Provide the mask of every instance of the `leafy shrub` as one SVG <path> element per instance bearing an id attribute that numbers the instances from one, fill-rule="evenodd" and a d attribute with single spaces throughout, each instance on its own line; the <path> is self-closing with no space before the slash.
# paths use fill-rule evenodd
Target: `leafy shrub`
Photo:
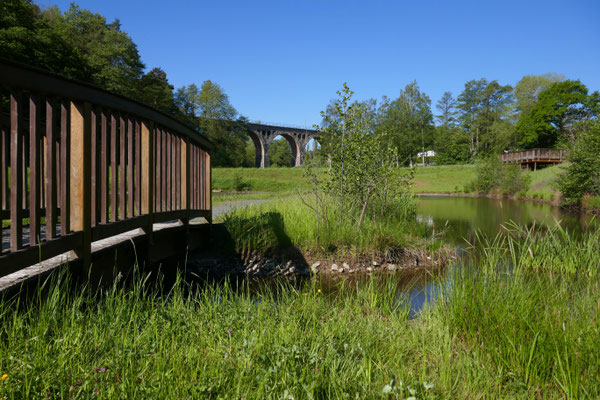
<path id="1" fill-rule="evenodd" d="M 500 186 L 500 188 L 503 194 L 512 195 L 519 193 L 524 193 L 528 190 L 531 183 L 531 176 L 524 173 L 519 164 L 503 165 Z"/>
<path id="2" fill-rule="evenodd" d="M 583 196 L 587 194 L 594 196 L 600 195 L 600 122 L 594 121 L 581 126 L 578 130 L 578 138 L 569 155 L 568 160 L 571 162 L 564 168 L 566 173 L 558 177 L 558 186 L 563 196 L 562 201 L 563 206 L 579 207 Z"/>
<path id="3" fill-rule="evenodd" d="M 525 193 L 529 188 L 531 181 L 531 177 L 524 172 L 519 165 L 502 165 L 499 157 L 492 155 L 476 162 L 476 176 L 475 180 L 472 184 L 473 189 L 481 193 L 487 194 L 496 189 L 498 189 L 502 194 L 509 195 L 513 195 L 519 193 Z"/>
<path id="4" fill-rule="evenodd" d="M 502 175 L 502 166 L 499 157 L 493 155 L 476 162 L 476 176 L 474 186 L 478 192 L 487 194 L 491 192 L 494 188 L 498 186 Z"/>
<path id="5" fill-rule="evenodd" d="M 233 185 L 236 191 L 245 191 L 250 189 L 251 188 L 251 184 L 243 178 L 241 171 L 236 171 L 233 177 Z"/>

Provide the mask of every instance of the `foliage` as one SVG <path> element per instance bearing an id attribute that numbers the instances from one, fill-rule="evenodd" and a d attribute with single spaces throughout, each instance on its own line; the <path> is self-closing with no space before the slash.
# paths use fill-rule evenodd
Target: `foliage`
<path id="1" fill-rule="evenodd" d="M 230 104 L 228 96 L 220 85 L 208 80 L 203 82 L 200 88 L 193 84 L 179 88 L 175 95 L 175 103 L 184 119 L 204 133 L 216 146 L 211 157 L 212 165 L 217 167 L 226 166 L 234 167 L 247 166 L 248 162 L 246 156 L 247 134 L 244 125 L 246 118 L 239 116 L 237 110 Z"/>
<path id="2" fill-rule="evenodd" d="M 531 176 L 523 172 L 523 170 L 519 164 L 510 164 L 508 165 L 504 165 L 502 169 L 502 174 L 500 184 L 500 191 L 506 195 L 525 194 L 529 189 L 531 181 Z"/>
<path id="3" fill-rule="evenodd" d="M 445 92 L 436 105 L 436 107 L 439 111 L 441 113 L 435 117 L 443 127 L 447 129 L 452 126 L 456 125 L 456 118 L 458 111 L 456 107 L 457 103 L 450 91 Z"/>
<path id="4" fill-rule="evenodd" d="M 67 11 L 61 16 L 59 10 L 55 7 L 46 11 L 48 20 L 54 31 L 66 42 L 70 44 L 84 61 L 82 68 L 90 83 L 130 97 L 136 97 L 137 84 L 143 72 L 144 66 L 142 62 L 136 45 L 126 32 L 121 30 L 121 25 L 118 19 L 108 24 L 106 18 L 101 15 L 79 7 L 73 3 Z"/>
<path id="5" fill-rule="evenodd" d="M 593 119 L 598 117 L 600 98 L 600 93 L 595 92 L 588 96 L 588 88 L 579 81 L 568 80 L 561 82 L 557 82 L 544 91 L 540 93 L 538 102 L 532 107 L 530 112 L 522 114 L 515 128 L 520 135 L 519 144 L 525 148 L 566 146 L 571 145 L 576 141 L 575 128 L 577 122 Z"/>
<path id="6" fill-rule="evenodd" d="M 465 88 L 457 99 L 457 106 L 460 111 L 459 122 L 462 127 L 468 134 L 470 138 L 470 145 L 471 159 L 478 154 L 485 154 L 503 149 L 504 143 L 498 129 L 506 119 L 512 100 L 512 89 L 510 85 L 502 86 L 496 80 L 489 82 L 483 78 L 479 80 L 472 80 L 465 83 Z"/>
<path id="7" fill-rule="evenodd" d="M 286 139 L 281 138 L 281 139 L 273 141 L 271 145 L 269 150 L 270 158 L 270 165 L 273 167 L 290 167 L 292 160 L 292 154 L 289 143 Z"/>
<path id="8" fill-rule="evenodd" d="M 433 124 L 433 115 L 431 109 L 431 102 L 428 96 L 422 91 L 414 80 L 402 90 L 398 98 L 388 103 L 384 101 L 379 111 L 376 130 L 386 137 L 389 144 L 396 154 L 396 165 L 403 165 L 412 164 L 412 160 L 418 152 L 429 149 L 433 144 L 434 129 Z"/>
<path id="9" fill-rule="evenodd" d="M 139 100 L 157 109 L 169 114 L 174 114 L 178 111 L 175 106 L 173 94 L 173 86 L 169 84 L 166 73 L 160 68 L 153 68 L 152 70 L 144 74 L 139 81 L 138 86 L 138 92 L 137 96 Z"/>
<path id="10" fill-rule="evenodd" d="M 531 181 L 531 177 L 525 174 L 519 165 L 503 165 L 498 156 L 490 155 L 488 157 L 478 160 L 476 164 L 476 178 L 474 182 L 474 187 L 479 193 L 489 194 L 492 190 L 497 189 L 503 194 L 508 195 L 513 195 L 519 193 L 525 193 L 529 188 Z"/>
<path id="11" fill-rule="evenodd" d="M 233 177 L 233 184 L 236 191 L 245 191 L 250 189 L 251 187 L 250 183 L 245 180 L 240 170 L 237 170 Z"/>
<path id="12" fill-rule="evenodd" d="M 551 73 L 547 73 L 542 75 L 526 75 L 517 83 L 514 90 L 515 106 L 518 113 L 523 114 L 528 114 L 537 102 L 540 93 L 549 88 L 552 84 L 566 80 L 565 76 L 561 74 Z"/>
<path id="13" fill-rule="evenodd" d="M 325 178 L 321 184 L 317 175 L 313 172 L 309 163 L 307 169 L 308 174 L 314 182 L 315 203 L 312 207 L 319 222 L 318 225 L 325 225 L 329 222 L 326 216 L 329 205 L 324 200 L 324 194 L 335 201 L 337 209 L 335 219 L 342 221 L 351 217 L 356 223 L 356 231 L 359 232 L 365 215 L 372 214 L 384 215 L 390 203 L 398 196 L 407 192 L 411 175 L 393 174 L 393 165 L 397 158 L 396 148 L 390 144 L 390 138 L 394 133 L 385 129 L 375 130 L 375 112 L 367 104 L 356 102 L 350 103 L 353 93 L 345 83 L 342 90 L 338 92 L 339 98 L 332 103 L 333 110 L 321 112 L 325 123 L 322 129 L 323 151 L 330 157 L 330 167 L 326 171 Z M 329 228 L 324 226 L 324 231 Z"/>
<path id="14" fill-rule="evenodd" d="M 577 140 L 571 150 L 568 158 L 569 163 L 565 168 L 565 173 L 559 176 L 558 183 L 559 188 L 562 194 L 562 203 L 564 206 L 579 207 L 583 196 L 587 194 L 594 196 L 600 195 L 600 122 L 596 121 L 591 121 L 578 127 Z"/>
<path id="15" fill-rule="evenodd" d="M 436 127 L 435 142 L 434 148 L 436 149 L 435 163 L 438 165 L 465 163 L 470 160 L 469 137 L 463 130 L 455 126 L 451 126 L 447 127 L 443 125 Z"/>
<path id="16" fill-rule="evenodd" d="M 86 81 L 89 77 L 86 71 L 81 67 L 85 62 L 71 42 L 60 35 L 53 27 L 49 18 L 43 18 L 39 7 L 30 0 L 3 0 L 0 4 L 0 53 L 3 58 L 30 65 L 70 77 Z"/>

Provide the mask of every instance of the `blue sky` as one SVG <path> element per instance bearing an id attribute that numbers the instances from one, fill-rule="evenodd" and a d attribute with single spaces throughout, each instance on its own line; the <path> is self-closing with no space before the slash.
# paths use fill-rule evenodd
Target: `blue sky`
<path id="1" fill-rule="evenodd" d="M 457 96 L 467 80 L 483 78 L 513 85 L 524 75 L 556 72 L 581 81 L 591 90 L 600 90 L 600 0 L 530 1 L 495 0 L 465 1 L 327 1 L 234 1 L 78 0 L 76 4 L 105 15 L 110 22 L 117 17 L 138 46 L 142 58 L 148 68 L 160 67 L 166 71 L 170 82 L 176 87 L 209 79 L 221 85 L 238 111 L 251 119 L 305 126 L 320 122 L 320 112 L 346 81 L 359 99 L 388 96 L 394 99 L 408 82 L 416 80 L 423 91 L 429 95 L 434 106 L 445 90 Z M 68 8 L 70 0 L 37 0 L 41 6 L 58 5 L 62 11 Z"/>

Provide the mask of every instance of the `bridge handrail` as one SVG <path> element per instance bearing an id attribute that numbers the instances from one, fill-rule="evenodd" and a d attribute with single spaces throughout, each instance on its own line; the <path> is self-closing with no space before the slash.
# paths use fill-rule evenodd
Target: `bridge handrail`
<path id="1" fill-rule="evenodd" d="M 503 162 L 511 162 L 528 161 L 526 160 L 535 161 L 545 160 L 552 161 L 565 161 L 569 153 L 565 150 L 561 149 L 539 148 L 525 150 L 506 153 L 503 153 L 501 156 Z"/>
<path id="2" fill-rule="evenodd" d="M 185 225 L 192 218 L 201 216 L 211 220 L 211 173 L 210 158 L 211 142 L 199 133 L 165 114 L 133 100 L 86 84 L 11 62 L 0 60 L 0 220 L 10 219 L 10 227 L 1 229 L 3 244 L 0 250 L 0 277 L 71 250 L 88 266 L 91 259 L 91 243 L 141 227 L 151 241 L 154 223 L 180 219 Z M 24 238 L 23 218 L 29 218 L 28 233 Z M 9 243 L 9 249 L 4 248 L 5 237 Z M 8 104 L 9 111 L 2 110 Z"/>

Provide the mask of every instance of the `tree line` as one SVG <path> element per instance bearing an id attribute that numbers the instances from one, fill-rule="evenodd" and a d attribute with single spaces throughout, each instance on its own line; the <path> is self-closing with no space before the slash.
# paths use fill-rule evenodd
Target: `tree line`
<path id="1" fill-rule="evenodd" d="M 526 75 L 514 87 L 485 79 L 471 80 L 465 83 L 463 91 L 455 97 L 451 92 L 445 92 L 432 111 L 431 99 L 420 89 L 415 80 L 400 91 L 398 98 L 392 100 L 384 96 L 381 100 L 371 99 L 354 103 L 362 105 L 370 122 L 370 129 L 379 136 L 385 136 L 397 154 L 396 165 L 410 165 L 416 161 L 417 154 L 425 150 L 436 151 L 435 163 L 440 164 L 465 163 L 504 151 L 522 150 L 539 147 L 550 148 L 569 148 L 575 143 L 578 128 L 584 121 L 597 120 L 600 113 L 600 95 L 598 91 L 590 93 L 585 85 L 577 80 L 568 80 L 562 75 L 550 73 L 542 75 Z M 332 102 L 324 112 L 324 128 L 337 116 Z"/>
<path id="2" fill-rule="evenodd" d="M 166 72 L 158 66 L 146 71 L 146 67 L 132 38 L 122 29 L 118 19 L 108 23 L 105 17 L 72 3 L 64 13 L 55 6 L 42 9 L 30 0 L 1 0 L 0 5 L 0 57 L 36 67 L 70 78 L 89 83 L 113 92 L 132 98 L 170 115 L 193 127 L 200 133 L 207 135 L 216 145 L 212 158 L 213 166 L 253 166 L 254 154 L 248 155 L 248 139 L 243 124 L 247 120 L 231 105 L 223 87 L 207 79 L 199 86 L 193 83 L 176 89 L 169 83 Z"/>

